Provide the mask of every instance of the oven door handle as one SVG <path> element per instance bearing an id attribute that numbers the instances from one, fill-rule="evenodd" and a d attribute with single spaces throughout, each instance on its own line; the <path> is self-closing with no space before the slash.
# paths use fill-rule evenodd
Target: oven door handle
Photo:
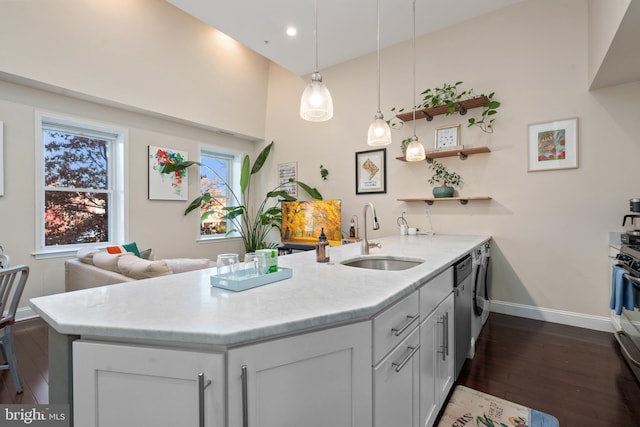
<path id="1" fill-rule="evenodd" d="M 632 276 L 627 273 L 626 273 L 622 276 L 631 282 L 636 288 L 640 288 L 640 279 Z"/>
<path id="2" fill-rule="evenodd" d="M 614 335 L 619 344 L 621 349 L 629 361 L 633 364 L 638 367 L 640 367 L 640 361 L 639 361 L 634 358 L 633 357 L 625 346 L 622 341 L 623 337 L 628 340 L 630 340 L 629 339 L 624 332 L 620 331 L 615 331 Z"/>

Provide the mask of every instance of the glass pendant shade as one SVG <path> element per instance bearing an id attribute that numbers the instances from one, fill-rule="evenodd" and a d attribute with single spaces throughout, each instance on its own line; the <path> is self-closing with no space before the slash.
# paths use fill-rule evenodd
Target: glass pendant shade
<path id="1" fill-rule="evenodd" d="M 305 120 L 314 122 L 318 122 L 330 120 L 333 116 L 333 104 L 331 95 L 328 89 L 322 82 L 322 77 L 318 71 L 313 73 L 311 82 L 306 87 L 301 97 L 300 112 L 300 116 Z"/>
<path id="2" fill-rule="evenodd" d="M 415 134 L 411 139 L 411 141 L 406 150 L 406 160 L 410 162 L 421 161 L 426 159 L 424 148 L 418 140 L 417 136 Z"/>
<path id="3" fill-rule="evenodd" d="M 381 146 L 388 145 L 392 142 L 391 135 L 390 127 L 384 119 L 382 113 L 378 112 L 375 117 L 369 128 L 367 141 L 368 145 L 373 146 Z"/>

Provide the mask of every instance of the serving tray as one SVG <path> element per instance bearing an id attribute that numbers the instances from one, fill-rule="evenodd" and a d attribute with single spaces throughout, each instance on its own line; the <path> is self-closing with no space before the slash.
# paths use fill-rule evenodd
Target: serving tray
<path id="1" fill-rule="evenodd" d="M 266 274 L 259 275 L 249 270 L 242 270 L 235 272 L 226 273 L 217 275 L 210 276 L 211 286 L 232 291 L 241 291 L 269 284 L 275 282 L 287 279 L 292 277 L 292 269 L 280 267 L 278 267 L 278 271 Z"/>

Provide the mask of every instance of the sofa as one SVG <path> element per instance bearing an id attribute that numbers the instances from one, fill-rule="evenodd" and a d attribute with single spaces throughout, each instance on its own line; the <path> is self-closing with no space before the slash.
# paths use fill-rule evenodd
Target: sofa
<path id="1" fill-rule="evenodd" d="M 146 259 L 132 252 L 112 253 L 103 250 L 93 249 L 79 250 L 76 257 L 65 261 L 65 291 L 67 292 L 103 286 L 172 274 L 177 274 L 188 271 L 213 267 L 215 263 L 208 259 L 179 258 L 158 260 Z"/>

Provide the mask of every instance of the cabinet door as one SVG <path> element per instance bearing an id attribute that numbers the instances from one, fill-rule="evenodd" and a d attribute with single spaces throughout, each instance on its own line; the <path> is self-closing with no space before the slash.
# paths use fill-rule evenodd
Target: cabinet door
<path id="1" fill-rule="evenodd" d="M 228 351 L 228 393 L 229 427 L 271 427 L 301 426 L 310 427 L 371 427 L 371 325 L 369 321 L 232 349 Z"/>
<path id="2" fill-rule="evenodd" d="M 73 345 L 73 402 L 74 425 L 85 427 L 107 427 L 174 426 L 197 427 L 202 425 L 200 421 L 203 416 L 205 426 L 224 427 L 224 391 L 224 355 L 211 353 L 140 346 L 119 345 L 77 340 Z M 199 374 L 203 373 L 203 405 L 200 400 Z"/>
<path id="3" fill-rule="evenodd" d="M 452 386 L 454 381 L 453 375 L 455 362 L 454 353 L 454 341 L 453 315 L 454 297 L 451 293 L 420 325 L 420 341 L 421 345 L 420 366 L 420 417 L 423 426 L 428 427 L 432 426 L 438 413 Z"/>
<path id="4" fill-rule="evenodd" d="M 419 393 L 419 383 L 420 379 L 419 366 L 420 350 L 418 329 L 417 328 L 384 359 L 374 368 L 374 427 L 416 427 L 420 426 Z"/>
<path id="5" fill-rule="evenodd" d="M 436 381 L 440 404 L 443 403 L 455 381 L 455 359 L 454 350 L 455 346 L 454 321 L 454 295 L 452 294 L 438 307 L 437 316 L 442 316 L 444 324 L 443 334 L 447 334 L 443 337 L 445 344 L 445 356 L 438 352 L 436 359 Z"/>

